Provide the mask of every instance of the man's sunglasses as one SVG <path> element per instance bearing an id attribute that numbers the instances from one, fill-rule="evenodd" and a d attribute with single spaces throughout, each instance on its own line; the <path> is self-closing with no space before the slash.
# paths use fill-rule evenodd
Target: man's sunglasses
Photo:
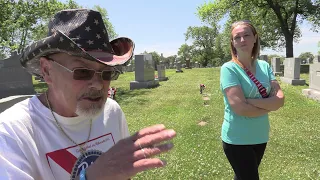
<path id="1" fill-rule="evenodd" d="M 115 68 L 114 68 L 111 70 L 104 70 L 99 72 L 92 69 L 84 68 L 76 68 L 72 70 L 71 70 L 57 62 L 51 58 L 49 57 L 44 57 L 47 59 L 52 61 L 59 66 L 63 68 L 69 72 L 73 73 L 73 79 L 78 80 L 91 80 L 96 73 L 99 74 L 100 74 L 101 78 L 106 81 L 117 80 L 121 72 Z"/>

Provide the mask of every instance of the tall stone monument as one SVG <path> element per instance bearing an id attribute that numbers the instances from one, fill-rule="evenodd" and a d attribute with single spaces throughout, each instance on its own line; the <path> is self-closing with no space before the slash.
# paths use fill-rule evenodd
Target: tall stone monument
<path id="1" fill-rule="evenodd" d="M 152 59 L 152 55 L 150 54 L 143 54 L 139 55 L 135 55 L 135 81 L 131 81 L 130 84 L 130 90 L 146 88 L 151 88 L 159 86 L 159 80 L 155 79 L 155 74 L 154 63 Z"/>
<path id="2" fill-rule="evenodd" d="M 301 61 L 300 58 L 286 58 L 284 61 L 284 77 L 279 78 L 285 83 L 293 85 L 305 85 L 305 83 L 306 83 L 304 79 L 300 79 L 300 72 L 301 64 L 300 66 Z"/>
<path id="3" fill-rule="evenodd" d="M 319 101 L 320 103 L 320 55 L 316 56 L 318 57 L 315 57 L 314 62 L 313 64 L 310 64 L 309 75 L 309 82 L 310 80 L 309 88 L 307 89 L 303 89 L 302 92 L 304 95 L 308 97 Z"/>
<path id="4" fill-rule="evenodd" d="M 161 64 L 159 65 L 157 65 L 158 79 L 160 81 L 167 81 L 168 79 L 169 78 L 165 76 L 165 69 L 166 71 L 165 65 Z"/>
<path id="5" fill-rule="evenodd" d="M 176 69 L 176 73 L 182 73 L 183 71 L 181 69 L 181 62 L 179 57 L 178 56 L 175 60 Z"/>
<path id="6" fill-rule="evenodd" d="M 189 58 L 186 58 L 186 67 L 184 68 L 188 69 L 192 69 L 191 63 Z"/>
<path id="7" fill-rule="evenodd" d="M 13 53 L 10 58 L 4 60 L 0 60 L 0 99 L 3 98 L 11 96 L 20 95 L 34 95 L 35 91 L 33 86 L 32 77 L 22 66 L 20 62 L 20 57 L 17 53 Z"/>
<path id="8" fill-rule="evenodd" d="M 274 57 L 273 59 L 272 57 L 271 63 L 272 69 L 274 73 L 275 76 L 280 75 L 282 75 L 282 73 L 280 69 L 280 58 L 276 57 Z"/>

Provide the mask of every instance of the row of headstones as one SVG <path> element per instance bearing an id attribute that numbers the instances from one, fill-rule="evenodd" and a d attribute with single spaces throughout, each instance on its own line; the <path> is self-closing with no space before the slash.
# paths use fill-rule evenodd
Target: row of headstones
<path id="1" fill-rule="evenodd" d="M 281 81 L 288 84 L 295 85 L 305 85 L 306 81 L 305 80 L 300 78 L 301 59 L 299 58 L 286 58 L 284 61 L 284 72 L 283 77 L 279 77 Z M 302 91 L 302 93 L 306 96 L 320 101 L 320 55 L 318 55 L 313 62 L 313 64 L 309 64 L 309 88 Z M 282 76 L 282 73 L 280 69 L 280 58 L 272 58 L 271 63 L 272 68 L 275 75 L 280 75 Z"/>
<path id="2" fill-rule="evenodd" d="M 10 58 L 4 60 L 0 60 L 0 99 L 6 97 L 14 95 L 26 95 L 35 94 L 35 93 L 32 81 L 32 77 L 21 65 L 19 60 L 19 56 L 15 53 L 13 53 Z M 135 80 L 130 85 L 130 89 L 135 89 L 135 87 L 140 87 L 140 85 L 136 86 L 133 84 L 141 84 L 140 82 L 144 82 L 143 84 L 147 84 L 147 86 L 143 85 L 142 87 L 149 87 L 149 85 L 157 84 L 154 78 L 154 67 L 152 57 L 150 54 L 144 54 L 142 55 L 136 55 L 135 58 L 136 59 L 135 68 L 138 71 L 135 71 Z M 304 85 L 306 80 L 300 79 L 300 64 L 301 62 L 299 58 L 287 58 L 284 62 L 284 77 L 280 77 L 282 81 L 294 85 Z M 317 56 L 315 60 L 314 59 L 314 64 L 310 64 L 310 71 L 309 75 L 310 81 L 310 89 L 320 91 L 320 56 Z M 275 74 L 281 74 L 280 69 L 280 58 L 273 58 L 271 62 L 273 70 Z M 157 66 L 158 72 L 158 81 L 166 80 L 165 73 L 166 66 L 162 64 Z M 183 72 L 181 69 L 181 63 L 178 61 L 176 61 L 176 72 Z M 262 59 L 267 60 L 267 55 L 263 55 L 259 57 Z M 196 65 L 200 63 L 194 63 Z M 312 91 L 308 91 L 309 94 Z M 190 61 L 189 64 L 190 67 Z"/>
<path id="3" fill-rule="evenodd" d="M 188 69 L 197 68 L 203 68 L 202 64 L 198 63 L 199 62 L 195 62 L 193 63 L 189 61 L 191 60 L 186 60 L 186 62 L 187 63 L 183 64 L 179 61 L 176 61 L 171 63 L 167 63 L 160 61 L 159 65 L 163 65 L 166 69 L 177 69 L 179 72 L 181 69 L 182 68 Z M 125 72 L 131 72 L 135 71 L 135 66 L 133 64 L 129 63 L 126 67 L 125 65 L 122 70 Z M 210 64 L 208 64 L 207 67 L 212 67 L 212 65 Z"/>
<path id="4" fill-rule="evenodd" d="M 10 96 L 21 95 L 31 95 L 36 94 L 33 86 L 32 77 L 21 65 L 19 60 L 19 56 L 17 53 L 13 53 L 10 58 L 4 60 L 0 60 L 0 99 L 5 98 Z M 157 65 L 158 72 L 158 76 L 155 80 L 154 73 L 155 72 L 152 57 L 150 54 L 145 54 L 141 55 L 135 55 L 135 81 L 131 83 L 133 87 L 130 89 L 134 89 L 137 87 L 147 87 L 152 86 L 158 84 L 154 81 L 162 81 L 169 79 L 165 75 L 165 70 L 166 68 L 164 64 Z M 181 65 L 180 61 L 176 61 L 176 72 L 183 72 L 181 69 Z M 34 80 L 43 81 L 40 79 L 36 79 Z M 147 86 L 143 85 L 147 83 Z"/>

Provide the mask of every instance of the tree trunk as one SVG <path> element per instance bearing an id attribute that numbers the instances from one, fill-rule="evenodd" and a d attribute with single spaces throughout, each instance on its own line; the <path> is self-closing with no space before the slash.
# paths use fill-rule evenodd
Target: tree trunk
<path id="1" fill-rule="evenodd" d="M 294 57 L 293 48 L 293 36 L 289 35 L 290 34 L 285 34 L 286 48 L 286 58 Z"/>

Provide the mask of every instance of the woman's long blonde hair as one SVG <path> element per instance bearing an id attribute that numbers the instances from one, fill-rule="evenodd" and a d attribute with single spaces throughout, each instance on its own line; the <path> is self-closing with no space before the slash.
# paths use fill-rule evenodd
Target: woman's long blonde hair
<path id="1" fill-rule="evenodd" d="M 244 25 L 250 27 L 250 28 L 252 31 L 254 36 L 256 36 L 256 42 L 254 45 L 251 56 L 252 58 L 252 62 L 254 62 L 258 57 L 260 53 L 260 41 L 259 36 L 255 28 L 251 23 L 251 22 L 247 20 L 242 20 L 244 21 L 238 21 L 233 23 L 231 27 L 230 38 L 230 46 L 232 58 L 232 61 L 236 62 L 238 64 L 242 67 L 244 67 L 240 61 L 238 60 L 237 56 L 237 52 L 234 46 L 233 45 L 233 37 L 232 32 L 234 28 L 240 25 Z"/>

